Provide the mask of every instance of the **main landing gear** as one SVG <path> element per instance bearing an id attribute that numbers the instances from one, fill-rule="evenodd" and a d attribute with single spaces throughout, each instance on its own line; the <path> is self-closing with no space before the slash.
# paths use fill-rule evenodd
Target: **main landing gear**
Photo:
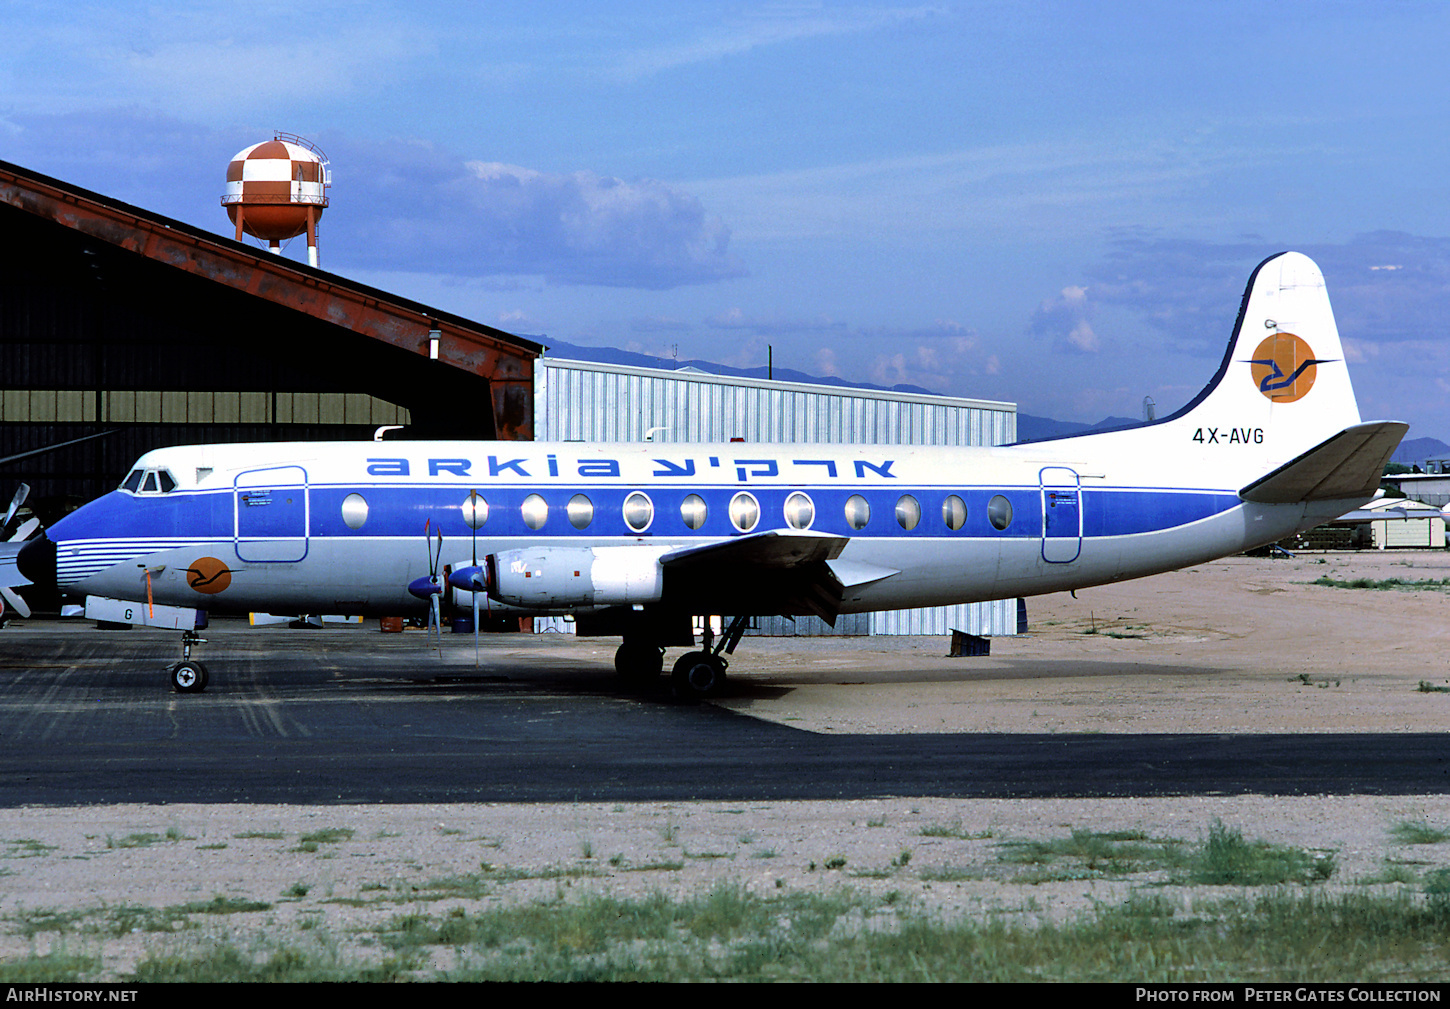
<path id="1" fill-rule="evenodd" d="M 671 674 L 671 684 L 676 697 L 687 700 L 700 700 L 720 696 L 725 689 L 727 662 L 725 655 L 733 653 L 748 623 L 748 616 L 735 616 L 717 642 L 707 623 L 703 634 L 702 649 L 686 653 L 674 664 Z M 663 649 L 653 642 L 633 637 L 625 639 L 616 654 L 615 665 L 621 679 L 629 686 L 646 686 L 656 681 L 663 670 Z"/>
<path id="2" fill-rule="evenodd" d="M 192 646 L 205 643 L 205 639 L 196 634 L 193 629 L 183 632 L 182 647 L 182 661 L 168 667 L 168 676 L 172 689 L 179 693 L 199 693 L 205 690 L 209 679 L 207 667 L 201 661 L 190 659 Z"/>

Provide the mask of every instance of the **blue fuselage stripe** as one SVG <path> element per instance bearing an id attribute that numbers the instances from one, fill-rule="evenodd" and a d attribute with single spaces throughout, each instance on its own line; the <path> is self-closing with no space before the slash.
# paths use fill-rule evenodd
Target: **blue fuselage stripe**
<path id="1" fill-rule="evenodd" d="M 488 518 L 477 531 L 478 537 L 725 537 L 742 534 L 730 521 L 730 500 L 744 489 L 759 502 L 759 529 L 785 528 L 785 499 L 797 490 L 808 494 L 814 505 L 812 530 L 854 538 L 889 539 L 925 536 L 1039 538 L 1042 534 L 1042 499 L 1039 487 L 764 487 L 494 486 L 480 492 L 487 504 Z M 469 494 L 467 487 L 372 485 L 309 486 L 306 528 L 291 522 L 277 525 L 278 536 L 304 535 L 327 538 L 418 537 L 427 523 L 450 540 L 473 535 L 461 509 Z M 140 496 L 117 490 L 51 528 L 53 540 L 141 537 L 230 540 L 237 535 L 237 504 L 232 489 Z M 1090 538 L 1158 532 L 1200 521 L 1239 506 L 1240 498 L 1233 491 L 1118 488 L 1082 489 L 1080 507 L 1082 534 Z M 626 496 L 638 492 L 648 495 L 653 505 L 653 519 L 642 533 L 627 527 L 622 513 Z M 526 497 L 538 493 L 548 506 L 547 521 L 537 530 L 526 525 L 521 510 Z M 592 505 L 593 520 L 583 530 L 570 523 L 566 509 L 574 495 L 584 495 Z M 1005 530 L 997 530 L 988 519 L 988 501 L 1000 494 L 1012 505 L 1012 520 Z M 851 528 L 846 519 L 846 502 L 854 494 L 867 500 L 871 516 L 864 529 Z M 686 526 L 680 506 L 690 494 L 703 498 L 707 518 L 697 529 Z M 343 500 L 355 493 L 366 499 L 366 521 L 352 529 L 343 519 Z M 948 528 L 942 507 L 949 494 L 959 497 L 966 505 L 966 521 L 957 531 Z M 913 497 L 920 507 L 920 523 L 908 531 L 895 518 L 902 495 Z M 271 525 L 254 514 L 243 523 L 242 538 L 264 536 Z M 280 502 L 249 506 L 252 511 L 282 507 Z"/>

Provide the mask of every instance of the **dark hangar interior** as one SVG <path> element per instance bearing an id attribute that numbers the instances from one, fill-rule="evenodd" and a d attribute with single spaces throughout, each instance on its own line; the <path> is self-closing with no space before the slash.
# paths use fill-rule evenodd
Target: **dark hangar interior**
<path id="1" fill-rule="evenodd" d="M 139 455 L 154 448 L 191 443 L 303 440 L 369 440 L 380 425 L 406 425 L 389 437 L 456 439 L 531 439 L 533 435 L 533 371 L 541 345 L 0 161 L 0 437 L 0 493 L 7 497 L 21 481 L 31 484 L 30 505 L 47 524 L 70 508 L 112 489 Z M 101 436 L 37 455 L 25 453 L 93 435 Z"/>

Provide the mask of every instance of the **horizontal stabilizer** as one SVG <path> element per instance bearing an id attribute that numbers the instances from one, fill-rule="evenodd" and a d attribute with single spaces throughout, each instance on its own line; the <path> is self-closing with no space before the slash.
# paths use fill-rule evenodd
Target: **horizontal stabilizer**
<path id="1" fill-rule="evenodd" d="M 1280 504 L 1334 499 L 1371 498 L 1378 489 L 1385 465 L 1408 429 L 1408 424 L 1391 421 L 1358 424 L 1347 428 L 1241 490 L 1240 498 L 1257 503 Z"/>

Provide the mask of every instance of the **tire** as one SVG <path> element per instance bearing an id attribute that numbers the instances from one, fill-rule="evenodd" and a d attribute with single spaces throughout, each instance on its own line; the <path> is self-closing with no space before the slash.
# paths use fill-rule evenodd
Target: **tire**
<path id="1" fill-rule="evenodd" d="M 620 678 L 625 684 L 633 686 L 646 686 L 657 681 L 663 670 L 664 655 L 662 649 L 652 643 L 624 642 L 617 650 L 615 658 L 615 668 Z"/>
<path id="2" fill-rule="evenodd" d="M 169 669 L 169 677 L 173 691 L 180 693 L 199 693 L 205 690 L 209 678 L 206 666 L 199 661 L 189 660 L 174 664 Z"/>
<path id="3" fill-rule="evenodd" d="M 725 663 L 718 657 L 702 651 L 686 653 L 673 667 L 671 678 L 676 696 L 686 700 L 701 700 L 718 696 L 723 692 L 726 680 Z"/>

